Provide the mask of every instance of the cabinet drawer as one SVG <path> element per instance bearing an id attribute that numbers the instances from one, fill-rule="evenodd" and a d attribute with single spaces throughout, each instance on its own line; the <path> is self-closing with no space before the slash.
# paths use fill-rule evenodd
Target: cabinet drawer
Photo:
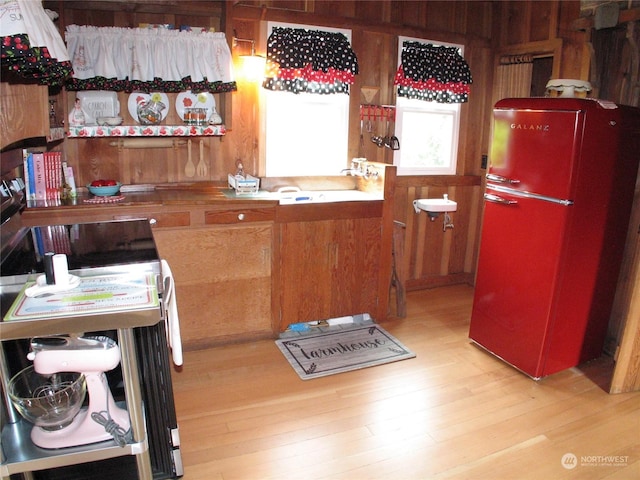
<path id="1" fill-rule="evenodd" d="M 204 223 L 208 225 L 215 224 L 234 224 L 250 222 L 274 221 L 275 217 L 275 207 L 270 208 L 265 208 L 218 210 L 205 212 Z"/>
<path id="2" fill-rule="evenodd" d="M 185 227 L 190 225 L 190 212 L 153 212 L 146 215 L 134 214 L 118 215 L 114 215 L 114 220 L 126 220 L 140 218 L 147 218 L 151 221 L 154 228 L 171 227 Z"/>

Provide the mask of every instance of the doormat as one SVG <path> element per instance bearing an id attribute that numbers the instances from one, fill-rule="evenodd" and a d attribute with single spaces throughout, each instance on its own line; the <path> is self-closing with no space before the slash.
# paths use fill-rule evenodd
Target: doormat
<path id="1" fill-rule="evenodd" d="M 276 340 L 276 344 L 301 379 L 306 380 L 384 364 L 412 358 L 417 356 L 394 337 L 377 324 L 359 327 L 308 335 L 294 338 Z"/>

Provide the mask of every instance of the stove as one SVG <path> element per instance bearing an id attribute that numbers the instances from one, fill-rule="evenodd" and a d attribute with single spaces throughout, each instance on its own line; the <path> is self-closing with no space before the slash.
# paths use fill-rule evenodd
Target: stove
<path id="1" fill-rule="evenodd" d="M 67 254 L 69 273 L 80 277 L 123 273 L 142 272 L 157 275 L 160 294 L 162 298 L 161 264 L 149 222 L 145 220 L 125 220 L 121 221 L 21 227 L 16 214 L 3 219 L 0 267 L 0 307 L 3 318 L 26 282 L 34 280 L 44 272 L 44 254 L 50 252 Z M 152 468 L 155 479 L 177 478 L 183 474 L 171 375 L 171 365 L 166 333 L 165 322 L 161 321 L 156 325 L 134 329 Z M 137 479 L 134 457 L 121 458 L 97 462 L 92 478 L 104 478 Z M 25 341 L 11 341 L 3 343 L 11 375 L 27 365 Z M 34 478 L 41 479 L 72 478 L 86 478 L 87 464 L 76 468 L 72 466 L 36 472 Z M 121 386 L 121 374 L 118 369 L 109 375 L 109 383 L 117 396 Z M 116 331 L 108 332 L 86 332 L 106 335 L 116 340 Z"/>

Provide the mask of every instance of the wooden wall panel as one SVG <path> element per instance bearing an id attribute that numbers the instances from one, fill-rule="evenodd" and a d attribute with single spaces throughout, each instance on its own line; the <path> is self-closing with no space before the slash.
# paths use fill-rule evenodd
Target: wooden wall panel
<path id="1" fill-rule="evenodd" d="M 392 16 L 392 12 L 396 10 L 390 2 L 381 2 L 361 1 L 359 2 L 355 2 L 355 17 L 363 21 L 372 23 L 389 22 Z"/>
<path id="2" fill-rule="evenodd" d="M 415 27 L 423 26 L 426 24 L 427 12 L 428 7 L 427 2 L 419 1 L 409 1 L 405 2 L 392 4 L 391 17 L 391 23 Z"/>
<path id="3" fill-rule="evenodd" d="M 401 280 L 408 290 L 425 288 L 456 283 L 471 283 L 474 277 L 479 225 L 478 219 L 480 215 L 479 206 L 482 193 L 480 186 L 481 181 L 479 176 L 439 177 L 434 175 L 423 177 L 398 177 L 394 196 L 395 208 L 394 216 L 397 224 L 404 227 L 404 237 L 402 253 L 397 258 Z M 412 203 L 414 199 L 427 198 L 438 198 L 445 194 L 458 203 L 457 211 L 450 215 L 455 228 L 443 231 L 443 218 L 442 214 L 432 222 L 425 212 L 415 213 Z"/>
<path id="4" fill-rule="evenodd" d="M 314 2 L 313 12 L 316 14 L 321 15 L 341 17 L 352 18 L 356 16 L 356 2 L 348 2 L 337 0 L 329 0 L 331 1 Z M 375 8 L 375 3 L 379 2 L 368 2 L 374 4 L 372 7 Z"/>
<path id="5" fill-rule="evenodd" d="M 436 1 L 431 1 L 429 2 L 424 2 L 427 9 L 425 21 L 427 22 L 424 25 L 427 29 L 437 31 L 456 32 L 456 14 L 458 10 L 464 10 L 464 7 L 458 2 Z"/>
<path id="6" fill-rule="evenodd" d="M 380 88 L 372 103 L 391 104 L 395 101 L 393 83 L 397 62 L 397 36 L 404 35 L 465 44 L 465 57 L 470 65 L 474 79 L 470 102 L 462 107 L 457 176 L 400 178 L 395 195 L 396 220 L 403 222 L 409 220 L 405 250 L 414 263 L 414 277 L 408 280 L 415 287 L 472 278 L 475 267 L 481 210 L 482 156 L 487 154 L 490 130 L 494 52 L 496 48 L 544 39 L 555 40 L 558 31 L 568 31 L 567 23 L 574 12 L 579 12 L 579 2 L 544 1 L 540 2 L 381 1 L 371 2 L 343 1 L 242 1 L 225 3 L 226 10 L 222 19 L 222 2 L 181 1 L 179 9 L 159 0 L 155 2 L 92 2 L 90 9 L 85 2 L 64 2 L 64 23 L 131 26 L 140 22 L 212 25 L 219 21 L 230 39 L 235 33 L 241 38 L 257 39 L 258 53 L 263 53 L 266 20 L 323 25 L 352 29 L 353 47 L 360 61 L 360 72 L 352 89 L 349 143 L 349 157 L 364 156 L 373 161 L 391 163 L 392 151 L 371 144 L 369 132 L 363 134 L 364 146 L 360 145 L 359 105 L 364 102 L 359 89 L 365 85 Z M 238 76 L 238 92 L 222 95 L 217 103 L 227 103 L 232 117 L 224 120 L 232 127 L 224 139 L 207 139 L 205 149 L 210 166 L 207 181 L 224 182 L 228 172 L 234 170 L 236 161 L 243 160 L 246 170 L 258 174 L 264 171 L 262 133 L 264 129 L 260 87 Z M 120 149 L 100 143 L 65 141 L 70 163 L 78 168 L 80 183 L 99 175 L 109 175 L 137 182 L 192 181 L 183 174 L 188 151 L 185 146 L 151 149 L 147 152 Z M 411 201 L 419 195 L 441 194 L 447 192 L 459 202 L 459 211 L 454 214 L 455 230 L 436 233 L 436 224 L 421 224 L 412 213 Z M 567 60 L 575 61 L 580 55 L 580 35 L 572 39 L 578 47 L 567 51 Z M 384 130 L 384 125 L 374 125 L 373 135 Z M 239 62 L 238 49 L 232 49 L 235 62 Z M 559 19 L 558 9 L 564 13 Z"/>
<path id="7" fill-rule="evenodd" d="M 531 6 L 531 2 L 525 2 L 510 1 L 502 3 L 501 8 L 500 42 L 501 46 L 519 44 L 529 42 L 529 30 Z"/>
<path id="8" fill-rule="evenodd" d="M 492 38 L 493 2 L 485 1 L 465 2 L 466 12 L 465 18 L 466 20 L 466 35 L 481 38 Z M 475 21 L 469 21 L 469 19 L 473 19 Z"/>
<path id="9" fill-rule="evenodd" d="M 557 26 L 558 20 L 557 16 L 558 6 L 558 1 L 545 1 L 541 2 L 531 2 L 529 37 L 526 41 L 541 41 L 551 39 L 557 37 Z"/>
<path id="10" fill-rule="evenodd" d="M 395 74 L 396 68 L 397 37 L 384 33 L 357 30 L 352 33 L 352 43 L 354 51 L 359 59 L 360 72 L 351 90 L 350 107 L 353 113 L 350 122 L 349 147 L 348 158 L 365 157 L 370 161 L 382 163 L 392 163 L 392 151 L 386 148 L 380 148 L 371 142 L 371 137 L 381 133 L 385 126 L 382 122 L 374 122 L 370 125 L 372 132 L 367 131 L 369 123 L 365 120 L 363 126 L 363 140 L 361 145 L 360 138 L 360 121 L 358 115 L 360 105 L 367 103 L 360 89 L 364 87 L 375 87 L 379 89 L 371 101 L 372 104 L 381 105 L 394 103 L 393 79 Z"/>

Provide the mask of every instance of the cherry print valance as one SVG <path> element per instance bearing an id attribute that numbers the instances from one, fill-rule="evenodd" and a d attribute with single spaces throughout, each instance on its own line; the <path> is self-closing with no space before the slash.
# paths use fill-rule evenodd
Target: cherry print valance
<path id="1" fill-rule="evenodd" d="M 52 20 L 45 11 L 40 0 L 3 0 L 0 4 L 0 33 L 2 40 L 0 57 L 3 70 L 7 69 L 26 79 L 35 79 L 38 83 L 50 85 L 59 85 L 71 74 L 72 68 L 67 50 Z"/>
<path id="2" fill-rule="evenodd" d="M 456 47 L 440 46 L 412 41 L 404 41 L 401 56 L 401 64 L 397 71 L 394 83 L 398 87 L 398 96 L 442 103 L 462 103 L 467 102 L 472 78 L 468 65 Z"/>
<path id="3" fill-rule="evenodd" d="M 231 55 L 224 32 L 212 32 L 181 31 L 162 28 L 130 28 L 69 25 L 66 31 L 67 44 L 74 70 L 73 76 L 65 86 L 70 90 L 152 91 L 177 92 L 188 90 L 217 93 L 236 90 L 236 83 L 234 79 Z"/>
<path id="4" fill-rule="evenodd" d="M 322 94 L 344 93 L 349 94 L 349 85 L 353 84 L 355 76 L 358 72 L 357 58 L 345 34 L 315 30 L 274 27 L 267 41 L 267 59 L 265 77 L 262 87 L 272 90 L 299 93 L 304 92 Z"/>

